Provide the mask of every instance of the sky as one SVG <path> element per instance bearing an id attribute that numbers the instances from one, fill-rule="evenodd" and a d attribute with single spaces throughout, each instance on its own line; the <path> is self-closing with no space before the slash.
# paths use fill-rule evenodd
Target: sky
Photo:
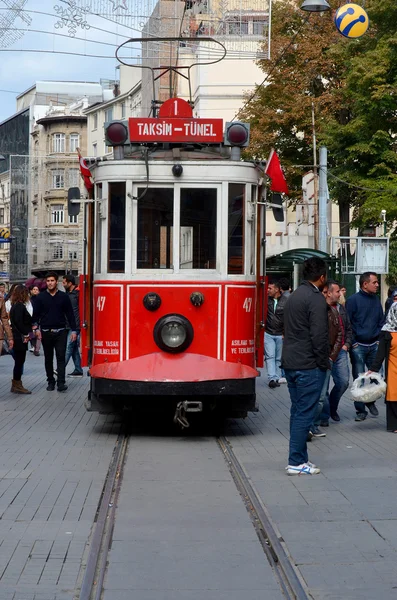
<path id="1" fill-rule="evenodd" d="M 16 113 L 16 96 L 27 89 L 39 80 L 65 80 L 99 82 L 100 79 L 118 79 L 117 61 L 114 55 L 117 46 L 132 36 L 139 36 L 140 32 L 109 19 L 91 14 L 82 15 L 82 20 L 87 22 L 88 29 L 76 26 L 74 38 L 70 35 L 68 26 L 61 22 L 58 6 L 70 15 L 70 7 L 65 0 L 16 0 L 23 8 L 22 14 L 16 15 L 0 0 L 0 31 L 7 31 L 8 39 L 0 36 L 0 122 Z M 77 5 L 94 8 L 102 5 L 107 7 L 111 14 L 123 14 L 121 6 L 130 0 L 77 0 Z M 75 53 L 80 55 L 62 54 L 57 52 Z M 103 58 L 95 58 L 89 55 L 99 55 Z"/>

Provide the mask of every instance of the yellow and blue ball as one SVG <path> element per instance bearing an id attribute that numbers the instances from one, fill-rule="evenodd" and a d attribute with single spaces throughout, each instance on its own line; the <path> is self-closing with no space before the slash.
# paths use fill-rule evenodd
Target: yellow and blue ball
<path id="1" fill-rule="evenodd" d="M 10 237 L 10 230 L 8 228 L 4 227 L 0 229 L 0 238 L 7 239 Z"/>
<path id="2" fill-rule="evenodd" d="M 337 29 L 344 37 L 351 38 L 358 38 L 365 34 L 369 25 L 369 19 L 365 10 L 357 4 L 350 3 L 341 6 L 336 12 L 335 17 L 335 24 Z"/>

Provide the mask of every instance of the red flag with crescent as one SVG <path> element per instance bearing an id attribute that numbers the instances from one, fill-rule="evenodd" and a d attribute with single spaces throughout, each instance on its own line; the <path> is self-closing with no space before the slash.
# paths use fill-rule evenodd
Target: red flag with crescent
<path id="1" fill-rule="evenodd" d="M 85 160 L 82 156 L 79 148 L 77 148 L 77 152 L 79 157 L 80 171 L 82 176 L 84 180 L 84 184 L 88 192 L 89 192 L 93 189 L 94 185 L 92 182 L 91 177 L 91 173 L 87 165 Z"/>

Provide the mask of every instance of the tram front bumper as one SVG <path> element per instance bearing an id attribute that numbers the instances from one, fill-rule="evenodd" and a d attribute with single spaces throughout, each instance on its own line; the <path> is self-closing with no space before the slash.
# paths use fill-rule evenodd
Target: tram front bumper
<path id="1" fill-rule="evenodd" d="M 209 400 L 216 398 L 226 398 L 237 406 L 244 406 L 246 410 L 255 410 L 255 379 L 259 374 L 257 370 L 245 365 L 223 361 L 201 355 L 189 353 L 174 355 L 158 352 L 121 362 L 99 364 L 90 369 L 91 381 L 90 404 L 101 404 L 101 397 L 106 404 L 111 398 L 121 398 L 134 397 L 155 397 L 159 400 L 164 397 L 182 396 L 186 398 L 200 396 Z"/>

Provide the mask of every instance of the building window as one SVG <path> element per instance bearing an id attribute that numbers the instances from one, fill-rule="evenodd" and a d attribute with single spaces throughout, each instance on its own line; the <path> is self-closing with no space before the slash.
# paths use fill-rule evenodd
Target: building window
<path id="1" fill-rule="evenodd" d="M 69 169 L 68 175 L 69 187 L 79 187 L 80 182 L 79 169 Z"/>
<path id="2" fill-rule="evenodd" d="M 78 215 L 69 215 L 69 224 L 77 224 L 78 222 Z"/>
<path id="3" fill-rule="evenodd" d="M 64 153 L 65 151 L 65 134 L 61 133 L 58 133 L 53 135 L 53 152 L 56 153 Z"/>
<path id="4" fill-rule="evenodd" d="M 109 122 L 113 120 L 113 107 L 111 107 L 105 110 L 105 122 Z"/>
<path id="5" fill-rule="evenodd" d="M 0 224 L 4 224 L 5 220 L 4 222 L 4 208 L 0 208 Z"/>
<path id="6" fill-rule="evenodd" d="M 265 30 L 267 29 L 268 25 L 265 21 L 253 21 L 253 34 L 261 36 L 264 35 Z"/>
<path id="7" fill-rule="evenodd" d="M 70 134 L 70 152 L 76 152 L 78 147 L 79 147 L 79 134 L 75 133 L 71 133 L 73 134 Z"/>
<path id="8" fill-rule="evenodd" d="M 121 105 L 121 118 L 124 119 L 126 115 L 126 104 L 124 101 Z"/>
<path id="9" fill-rule="evenodd" d="M 63 247 L 61 243 L 55 243 L 53 246 L 52 254 L 52 258 L 55 260 L 58 260 L 63 259 L 63 253 L 64 255 L 63 248 Z"/>
<path id="10" fill-rule="evenodd" d="M 93 144 L 93 156 L 96 157 L 97 157 L 97 144 L 95 144 L 97 143 Z"/>
<path id="11" fill-rule="evenodd" d="M 52 211 L 52 224 L 63 224 L 64 222 L 64 207 L 63 203 L 58 205 L 52 205 L 51 209 Z"/>
<path id="12" fill-rule="evenodd" d="M 74 251 L 69 251 L 68 256 L 69 260 L 78 260 L 78 251 L 76 250 L 72 250 Z"/>
<path id="13" fill-rule="evenodd" d="M 59 189 L 64 188 L 64 170 L 53 170 L 52 173 L 52 188 L 55 189 Z"/>
<path id="14" fill-rule="evenodd" d="M 98 125 L 98 115 L 96 112 L 93 116 L 93 129 L 97 129 Z"/>

